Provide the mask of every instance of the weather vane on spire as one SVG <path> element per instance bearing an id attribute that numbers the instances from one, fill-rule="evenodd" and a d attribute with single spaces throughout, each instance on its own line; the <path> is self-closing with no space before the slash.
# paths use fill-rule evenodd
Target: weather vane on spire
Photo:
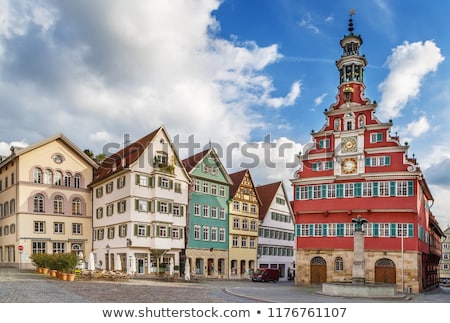
<path id="1" fill-rule="evenodd" d="M 354 30 L 353 24 L 353 20 L 352 18 L 354 14 L 355 16 L 356 11 L 355 9 L 351 9 L 350 11 L 350 15 L 348 27 L 348 31 L 352 34 Z"/>

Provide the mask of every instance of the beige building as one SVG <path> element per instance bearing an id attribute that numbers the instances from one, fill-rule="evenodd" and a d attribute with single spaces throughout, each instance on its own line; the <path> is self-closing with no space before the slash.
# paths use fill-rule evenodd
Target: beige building
<path id="1" fill-rule="evenodd" d="M 230 189 L 229 216 L 229 253 L 230 279 L 245 279 L 250 278 L 252 272 L 256 269 L 257 263 L 258 230 L 259 224 L 259 209 L 261 206 L 261 202 L 254 184 L 248 169 L 247 169 L 230 174 L 233 184 Z"/>
<path id="2" fill-rule="evenodd" d="M 73 252 L 87 254 L 91 251 L 92 224 L 91 219 L 91 191 L 87 186 L 92 181 L 93 169 L 97 166 L 88 156 L 62 134 L 58 134 L 25 148 L 11 148 L 10 156 L 4 157 L 0 163 L 0 265 L 24 268 L 33 268 L 29 256 L 35 253 L 56 253 Z"/>

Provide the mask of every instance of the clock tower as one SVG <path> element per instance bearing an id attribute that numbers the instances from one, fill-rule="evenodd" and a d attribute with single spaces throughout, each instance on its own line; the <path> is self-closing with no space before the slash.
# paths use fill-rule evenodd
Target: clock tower
<path id="1" fill-rule="evenodd" d="M 406 283 L 416 292 L 433 286 L 439 279 L 437 274 L 440 256 L 438 250 L 429 246 L 439 246 L 442 232 L 430 209 L 433 202 L 433 197 L 415 158 L 408 156 L 409 144 L 400 144 L 400 137 L 391 133 L 392 121 L 382 122 L 375 115 L 377 103 L 365 97 L 364 73 L 368 60 L 359 52 L 363 41 L 361 36 L 354 33 L 353 10 L 348 22 L 348 32 L 340 41 L 342 53 L 336 62 L 339 78 L 337 100 L 324 111 L 326 122 L 319 131 L 311 131 L 312 140 L 299 155 L 300 166 L 291 181 L 294 188 L 293 208 L 296 226 L 296 284 L 321 283 L 328 281 L 351 280 L 352 276 L 354 224 L 351 219 L 360 216 L 368 220 L 364 225 L 366 274 L 365 281 L 397 284 L 398 288 L 403 288 Z"/>

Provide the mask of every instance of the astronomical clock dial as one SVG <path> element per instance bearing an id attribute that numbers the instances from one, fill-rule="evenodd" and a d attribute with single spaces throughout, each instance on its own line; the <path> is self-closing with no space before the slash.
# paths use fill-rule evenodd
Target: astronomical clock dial
<path id="1" fill-rule="evenodd" d="M 345 137 L 347 138 L 342 138 L 342 151 L 345 152 L 355 152 L 357 147 L 357 141 L 356 137 Z"/>
<path id="2" fill-rule="evenodd" d="M 342 173 L 345 174 L 352 174 L 356 172 L 357 168 L 357 163 L 356 159 L 352 158 L 342 159 L 341 169 L 342 167 Z"/>

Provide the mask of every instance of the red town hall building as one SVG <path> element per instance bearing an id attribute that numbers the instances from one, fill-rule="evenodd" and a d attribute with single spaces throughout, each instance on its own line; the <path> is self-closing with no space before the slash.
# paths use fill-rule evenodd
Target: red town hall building
<path id="1" fill-rule="evenodd" d="M 312 131 L 312 141 L 299 156 L 301 165 L 291 181 L 294 188 L 293 208 L 296 226 L 296 285 L 303 285 L 339 281 L 352 281 L 354 220 L 359 215 L 369 221 L 362 226 L 364 231 L 366 282 L 382 282 L 396 284 L 398 290 L 418 293 L 439 283 L 439 263 L 441 256 L 441 240 L 443 233 L 430 209 L 434 199 L 415 158 L 408 157 L 408 143 L 401 145 L 399 137 L 391 135 L 392 121 L 382 122 L 375 117 L 376 104 L 364 96 L 364 70 L 368 62 L 364 55 L 360 55 L 361 37 L 353 33 L 353 23 L 350 17 L 348 32 L 339 43 L 344 51 L 336 63 L 340 78 L 337 101 L 325 111 L 326 123 L 320 131 Z"/>

